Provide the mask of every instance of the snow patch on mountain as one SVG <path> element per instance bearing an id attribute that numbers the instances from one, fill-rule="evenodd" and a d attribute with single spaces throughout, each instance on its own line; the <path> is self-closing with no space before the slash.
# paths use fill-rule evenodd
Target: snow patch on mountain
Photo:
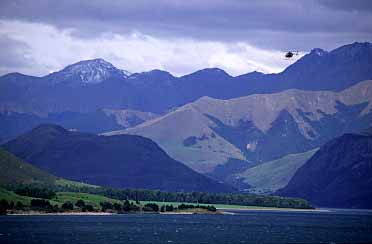
<path id="1" fill-rule="evenodd" d="M 118 69 L 110 63 L 104 60 L 105 59 L 98 59 L 86 60 L 78 62 L 68 66 L 62 70 L 58 72 L 53 73 L 48 77 L 52 76 L 54 83 L 57 83 L 68 80 L 76 80 L 88 84 L 95 84 L 107 80 L 111 78 L 127 78 L 130 74 L 130 72 L 123 70 Z"/>

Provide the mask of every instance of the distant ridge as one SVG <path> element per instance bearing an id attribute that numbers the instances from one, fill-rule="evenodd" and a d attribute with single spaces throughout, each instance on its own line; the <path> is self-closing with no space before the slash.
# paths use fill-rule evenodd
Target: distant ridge
<path id="1" fill-rule="evenodd" d="M 16 112 L 23 112 L 35 114 L 66 111 L 77 112 L 91 112 L 102 108 L 119 109 L 130 109 L 157 113 L 161 113 L 194 101 L 204 96 L 222 99 L 228 99 L 260 93 L 274 93 L 289 89 L 297 89 L 317 91 L 321 90 L 340 91 L 356 84 L 364 80 L 372 79 L 372 43 L 355 43 L 343 46 L 329 52 L 319 49 L 314 49 L 282 72 L 277 74 L 265 74 L 254 72 L 234 77 L 228 75 L 225 71 L 215 68 L 204 69 L 178 78 L 165 71 L 156 70 L 148 72 L 137 73 L 131 75 L 102 59 L 97 59 L 82 61 L 68 66 L 62 70 L 43 77 L 22 76 L 18 74 L 10 74 L 0 77 L 0 111 L 6 110 Z"/>

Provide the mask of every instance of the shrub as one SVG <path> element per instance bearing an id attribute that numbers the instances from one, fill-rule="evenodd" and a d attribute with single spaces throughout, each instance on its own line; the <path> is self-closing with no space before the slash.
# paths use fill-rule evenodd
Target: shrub
<path id="1" fill-rule="evenodd" d="M 85 202 L 83 200 L 79 199 L 75 204 L 75 206 L 76 206 L 82 209 L 85 207 Z"/>
<path id="2" fill-rule="evenodd" d="M 7 209 L 9 209 L 9 204 L 6 200 L 2 199 L 1 201 L 0 199 L 0 215 L 2 215 L 6 214 Z"/>
<path id="3" fill-rule="evenodd" d="M 130 207 L 130 211 L 134 211 L 135 212 L 140 211 L 140 207 L 132 203 L 131 203 Z"/>
<path id="4" fill-rule="evenodd" d="M 125 200 L 123 204 L 123 211 L 127 212 L 131 211 L 131 205 L 129 201 L 127 200 Z"/>
<path id="5" fill-rule="evenodd" d="M 158 212 L 159 210 L 159 206 L 157 204 L 153 203 L 147 203 L 149 204 L 145 204 L 145 208 L 150 209 L 151 209 L 150 211 Z"/>
<path id="6" fill-rule="evenodd" d="M 104 212 L 109 209 L 113 209 L 113 207 L 112 203 L 108 202 L 101 202 L 100 205 L 103 212 Z"/>
<path id="7" fill-rule="evenodd" d="M 40 199 L 32 199 L 31 202 L 31 208 L 39 210 L 51 210 L 52 208 L 52 206 L 48 200 Z"/>
<path id="8" fill-rule="evenodd" d="M 26 207 L 25 206 L 23 203 L 18 201 L 15 206 L 16 209 L 18 210 L 22 210 Z"/>
<path id="9" fill-rule="evenodd" d="M 169 212 L 174 211 L 174 209 L 173 205 L 166 205 L 165 207 L 165 211 Z"/>
<path id="10" fill-rule="evenodd" d="M 83 211 L 92 212 L 94 211 L 94 209 L 92 205 L 87 204 L 86 206 L 85 204 L 85 209 L 84 207 Z"/>
<path id="11" fill-rule="evenodd" d="M 113 209 L 119 212 L 123 210 L 123 209 L 122 205 L 118 204 L 119 203 L 114 203 L 113 205 Z"/>
<path id="12" fill-rule="evenodd" d="M 62 209 L 65 210 L 73 210 L 74 208 L 73 209 L 73 204 L 70 202 L 66 202 L 62 204 Z"/>
<path id="13" fill-rule="evenodd" d="M 184 204 L 180 204 L 178 207 L 179 210 L 190 209 L 192 209 L 196 207 L 193 205 Z"/>
<path id="14" fill-rule="evenodd" d="M 216 212 L 217 210 L 214 206 L 210 205 L 209 205 L 205 208 L 209 211 Z"/>

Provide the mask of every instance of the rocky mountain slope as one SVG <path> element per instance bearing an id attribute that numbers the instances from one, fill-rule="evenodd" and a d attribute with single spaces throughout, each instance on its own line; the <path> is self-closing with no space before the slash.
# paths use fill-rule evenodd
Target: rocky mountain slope
<path id="1" fill-rule="evenodd" d="M 204 97 L 194 102 L 181 107 L 174 111 L 158 118 L 148 121 L 130 129 L 106 133 L 106 135 L 129 134 L 141 135 L 152 139 L 158 143 L 173 157 L 185 163 L 192 168 L 201 172 L 211 172 L 217 165 L 226 163 L 230 158 L 258 163 L 280 158 L 288 154 L 308 151 L 321 145 L 329 140 L 346 132 L 361 130 L 370 126 L 372 122 L 372 81 L 365 81 L 340 92 L 288 90 L 283 92 L 271 94 L 259 94 L 227 100 L 222 100 Z"/>
<path id="2" fill-rule="evenodd" d="M 296 197 L 302 197 L 308 200 L 312 203 L 318 206 L 345 208 L 372 208 L 372 192 L 371 188 L 372 178 L 372 138 L 371 134 L 345 134 L 332 140 L 320 148 L 318 152 L 307 161 L 296 173 L 287 186 L 277 192 L 282 195 Z"/>
<path id="3" fill-rule="evenodd" d="M 194 191 L 217 192 L 228 192 L 235 190 L 231 187 L 217 182 L 190 169 L 181 163 L 172 159 L 159 147 L 153 141 L 139 136 L 123 135 L 108 137 L 85 133 L 70 131 L 55 125 L 42 125 L 29 132 L 3 145 L 5 149 L 33 165 L 54 175 L 68 179 L 98 185 L 116 187 L 141 188 L 157 189 L 169 191 Z"/>

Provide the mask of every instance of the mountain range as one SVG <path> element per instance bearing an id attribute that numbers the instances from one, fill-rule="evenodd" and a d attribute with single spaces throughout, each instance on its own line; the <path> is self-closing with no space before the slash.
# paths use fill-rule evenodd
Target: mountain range
<path id="1" fill-rule="evenodd" d="M 16 73 L 11 73 L 0 77 L 0 125 L 6 129 L 0 131 L 0 140 L 4 142 L 17 136 L 42 123 L 56 123 L 70 129 L 76 129 L 87 132 L 97 133 L 128 128 L 155 116 L 164 114 L 186 104 L 206 96 L 217 99 L 230 99 L 260 93 L 275 93 L 289 89 L 341 91 L 363 80 L 372 79 L 372 43 L 354 43 L 337 48 L 329 52 L 319 49 L 314 49 L 282 72 L 277 74 L 265 74 L 257 72 L 253 72 L 234 77 L 217 68 L 207 68 L 178 78 L 168 72 L 159 70 L 132 74 L 124 70 L 118 69 L 108 62 L 102 59 L 87 60 L 72 64 L 61 70 L 42 77 L 37 77 Z M 117 111 L 121 115 L 125 111 L 132 111 L 133 116 L 119 119 L 120 115 L 116 115 L 111 111 Z M 142 113 L 150 113 L 150 116 L 137 116 Z"/>
<path id="2" fill-rule="evenodd" d="M 153 141 L 139 136 L 123 135 L 108 137 L 73 131 L 69 131 L 57 125 L 41 125 L 3 145 L 4 149 L 35 166 L 51 174 L 71 180 L 97 185 L 121 188 L 139 188 L 156 189 L 170 191 L 193 191 L 216 192 L 232 192 L 234 188 L 217 182 L 203 175 L 197 173 L 181 163 L 172 159 L 159 147 Z"/>
<path id="3" fill-rule="evenodd" d="M 372 43 L 352 43 L 327 52 L 317 47 L 281 72 L 276 74 L 253 72 L 233 77 L 223 70 L 216 68 L 203 69 L 177 78 L 167 71 L 155 70 L 147 72 L 133 73 L 117 68 L 103 59 L 86 60 L 72 64 L 61 70 L 42 77 L 37 77 L 16 73 L 11 73 L 0 77 L 0 141 L 7 150 L 37 167 L 59 177 L 100 185 L 119 187 L 134 187 L 178 191 L 196 191 L 229 192 L 239 190 L 258 193 L 271 194 L 281 188 L 278 192 L 283 195 L 304 197 L 321 206 L 371 207 L 364 204 L 369 194 L 365 187 L 369 181 L 358 180 L 342 170 L 337 171 L 327 168 L 326 164 L 333 164 L 338 150 L 329 147 L 335 137 L 341 145 L 350 143 L 351 153 L 345 145 L 343 155 L 347 158 L 358 160 L 369 150 L 358 144 L 359 136 L 351 133 L 363 130 L 372 126 Z M 301 178 L 314 169 L 312 176 L 318 180 L 318 174 L 329 171 L 328 180 L 303 182 Z M 354 173 L 359 161 L 342 162 L 342 168 Z M 364 178 L 369 179 L 367 164 L 362 160 L 367 173 Z M 360 191 L 353 187 L 350 178 L 360 187 Z M 335 202 L 326 196 L 334 196 L 341 204 Z M 343 187 L 343 192 L 336 190 L 337 184 Z"/>
<path id="4" fill-rule="evenodd" d="M 227 99 L 244 96 L 256 93 L 272 93 L 295 88 L 305 90 L 328 90 L 339 91 L 355 84 L 362 80 L 372 79 L 372 43 L 353 43 L 328 52 L 320 49 L 314 49 L 282 72 L 277 74 L 266 74 L 255 72 L 233 77 L 221 69 L 213 68 L 208 68 L 180 77 L 176 77 L 165 71 L 157 70 L 132 74 L 116 68 L 111 64 L 101 59 L 88 60 L 79 62 L 68 66 L 63 70 L 41 77 L 34 77 L 16 73 L 11 73 L 0 77 L 0 110 L 26 113 L 41 114 L 66 111 L 79 112 L 91 112 L 101 108 L 116 109 L 130 109 L 158 113 L 163 113 L 173 108 L 192 102 L 201 97 L 206 96 L 221 99 Z"/>
<path id="5" fill-rule="evenodd" d="M 132 134 L 144 136 L 152 139 L 165 149 L 172 157 L 183 162 L 195 170 L 205 173 L 213 172 L 216 166 L 227 163 L 230 159 L 245 160 L 248 168 L 255 164 L 277 159 L 289 154 L 304 152 L 316 148 L 333 138 L 347 132 L 360 131 L 372 125 L 372 81 L 365 81 L 339 92 L 325 91 L 305 91 L 293 89 L 271 94 L 259 94 L 226 100 L 203 97 L 192 103 L 183 106 L 172 112 L 129 129 L 105 133 L 105 135 Z"/>

